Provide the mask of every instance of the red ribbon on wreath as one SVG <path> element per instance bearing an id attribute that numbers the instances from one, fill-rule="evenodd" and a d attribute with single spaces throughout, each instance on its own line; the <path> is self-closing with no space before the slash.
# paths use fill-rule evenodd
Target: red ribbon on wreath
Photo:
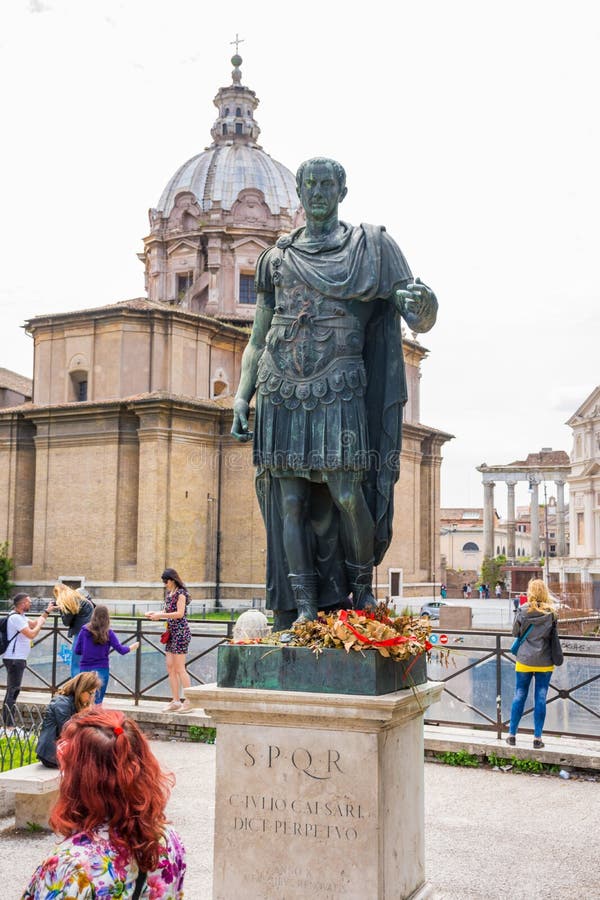
<path id="1" fill-rule="evenodd" d="M 374 647 L 387 647 L 396 646 L 408 642 L 409 638 L 401 635 L 380 641 L 371 639 L 362 634 L 348 622 L 348 610 L 341 610 L 339 613 L 339 619 L 361 642 Z"/>

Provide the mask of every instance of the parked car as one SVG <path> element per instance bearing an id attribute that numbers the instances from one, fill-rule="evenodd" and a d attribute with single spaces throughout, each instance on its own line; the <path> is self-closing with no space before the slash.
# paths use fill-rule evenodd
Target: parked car
<path id="1" fill-rule="evenodd" d="M 422 606 L 420 611 L 420 615 L 429 617 L 432 619 L 440 619 L 440 607 L 453 605 L 454 604 L 441 600 L 432 600 Z"/>

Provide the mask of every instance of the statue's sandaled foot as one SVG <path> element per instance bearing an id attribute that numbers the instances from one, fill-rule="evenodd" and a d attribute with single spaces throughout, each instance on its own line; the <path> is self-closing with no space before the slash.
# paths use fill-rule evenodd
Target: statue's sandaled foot
<path id="1" fill-rule="evenodd" d="M 316 605 L 314 606 L 305 606 L 299 609 L 299 614 L 292 624 L 292 627 L 316 620 L 318 615 L 318 611 Z"/>
<path id="2" fill-rule="evenodd" d="M 377 601 L 371 592 L 366 591 L 361 595 L 360 595 L 353 605 L 353 608 L 358 611 L 370 612 L 374 611 L 377 605 Z"/>
<path id="3" fill-rule="evenodd" d="M 346 561 L 346 567 L 350 588 L 352 592 L 353 608 L 358 611 L 371 611 L 376 608 L 377 602 L 372 591 L 373 558 L 370 561 L 364 564 L 354 564 Z"/>
<path id="4" fill-rule="evenodd" d="M 290 574 L 289 576 L 292 590 L 296 603 L 298 615 L 291 627 L 316 620 L 318 612 L 317 592 L 318 582 L 317 575 L 313 573 L 307 573 L 303 574 Z"/>

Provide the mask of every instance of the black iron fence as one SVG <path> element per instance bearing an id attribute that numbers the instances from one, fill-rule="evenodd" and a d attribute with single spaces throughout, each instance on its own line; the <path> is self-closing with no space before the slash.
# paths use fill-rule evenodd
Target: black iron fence
<path id="1" fill-rule="evenodd" d="M 493 731 L 499 739 L 508 728 L 515 683 L 514 658 L 509 651 L 514 638 L 505 632 L 447 630 L 442 634 L 438 629 L 435 646 L 449 649 L 447 657 L 434 650 L 428 669 L 429 678 L 445 684 L 441 700 L 428 709 L 425 721 L 430 724 L 441 724 Z M 548 694 L 545 733 L 585 738 L 600 739 L 600 637 L 560 636 L 565 659 L 562 666 L 554 670 Z M 527 732 L 533 732 L 533 706 L 527 705 L 519 728 Z M 528 699 L 533 700 L 533 689 Z"/>
<path id="2" fill-rule="evenodd" d="M 514 660 L 509 651 L 513 638 L 507 631 L 444 631 L 446 644 L 441 644 L 442 633 L 438 627 L 436 647 L 445 647 L 450 651 L 445 662 L 435 648 L 428 669 L 429 678 L 444 683 L 442 699 L 427 710 L 426 722 L 479 729 L 494 733 L 499 738 L 507 729 L 515 683 Z M 547 703 L 546 733 L 600 739 L 600 637 L 561 636 L 565 658 L 564 665 L 553 672 Z M 170 700 L 164 647 L 159 640 L 165 624 L 141 618 L 114 617 L 111 625 L 123 644 L 140 641 L 140 649 L 135 653 L 122 656 L 112 652 L 110 659 L 111 675 L 108 696 L 132 699 L 136 705 L 141 699 Z M 70 676 L 71 641 L 60 619 L 54 616 L 43 629 L 29 655 L 20 701 L 26 701 L 28 691 L 54 693 Z M 234 621 L 191 620 L 192 640 L 185 662 L 194 686 L 216 681 L 217 647 L 232 637 Z M 527 706 L 520 727 L 526 731 L 533 731 L 532 706 Z M 0 666 L 0 689 L 5 686 L 5 668 Z"/>
<path id="3" fill-rule="evenodd" d="M 110 625 L 122 644 L 140 641 L 140 649 L 135 653 L 123 655 L 113 652 L 110 656 L 110 678 L 107 696 L 132 698 L 137 706 L 142 697 L 159 700 L 170 700 L 165 661 L 166 652 L 159 639 L 164 630 L 164 623 L 133 617 L 114 617 Z M 34 642 L 28 658 L 22 686 L 21 701 L 28 691 L 47 691 L 54 693 L 70 676 L 72 641 L 58 616 L 52 616 Z M 218 646 L 232 637 L 234 621 L 199 621 L 189 620 L 192 638 L 186 660 L 186 666 L 194 686 L 216 680 L 216 651 Z M 6 669 L 0 666 L 0 687 L 6 687 Z"/>

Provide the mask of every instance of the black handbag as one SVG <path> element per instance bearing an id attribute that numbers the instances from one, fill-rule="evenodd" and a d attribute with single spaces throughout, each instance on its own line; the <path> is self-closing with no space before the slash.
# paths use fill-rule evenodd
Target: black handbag
<path id="1" fill-rule="evenodd" d="M 147 873 L 140 871 L 137 877 L 134 891 L 132 895 L 132 900 L 139 900 L 142 891 L 146 881 Z"/>

